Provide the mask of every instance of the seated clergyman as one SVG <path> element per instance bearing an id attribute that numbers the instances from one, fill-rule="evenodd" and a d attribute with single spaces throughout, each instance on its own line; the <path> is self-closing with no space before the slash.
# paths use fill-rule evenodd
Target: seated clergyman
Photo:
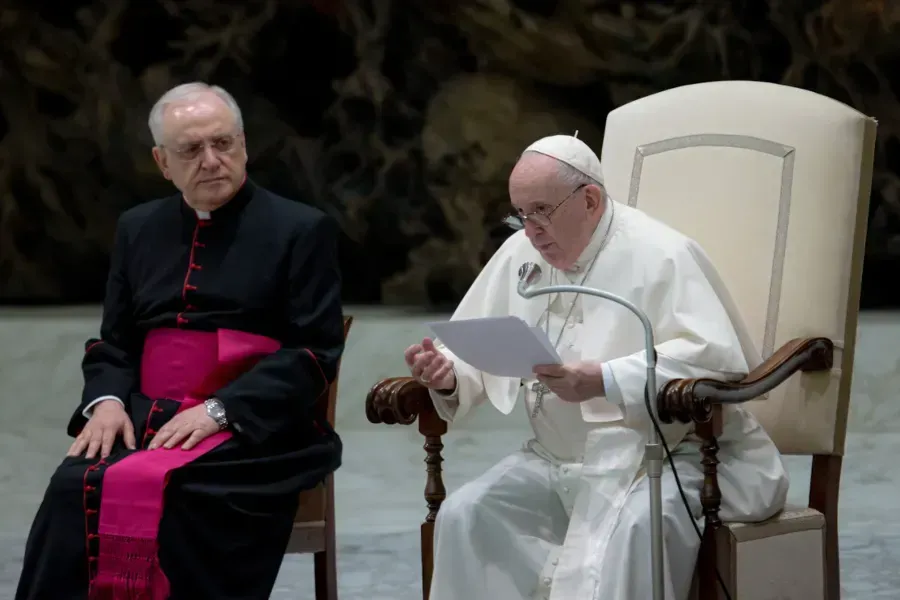
<path id="1" fill-rule="evenodd" d="M 437 517 L 431 600 L 647 600 L 652 597 L 649 495 L 643 460 L 650 423 L 644 399 L 646 368 L 643 326 L 626 308 L 602 299 L 567 293 L 525 299 L 517 294 L 518 272 L 523 263 L 535 263 L 544 273 L 537 285 L 582 285 L 614 293 L 634 303 L 648 315 L 654 329 L 658 355 L 657 382 L 660 388 L 673 378 L 740 378 L 761 361 L 742 321 L 703 250 L 692 240 L 606 194 L 600 162 L 587 145 L 572 136 L 553 136 L 536 141 L 522 154 L 509 179 L 509 194 L 515 212 L 508 221 L 524 231 L 513 234 L 486 265 L 456 310 L 453 320 L 514 315 L 542 328 L 564 361 L 562 365 L 535 365 L 533 379 L 524 381 L 488 375 L 457 359 L 448 349 L 428 338 L 407 349 L 405 357 L 413 376 L 429 388 L 437 412 L 447 421 L 457 420 L 486 400 L 508 415 L 521 400 L 534 432 L 523 448 L 447 497 Z M 728 408 L 721 442 L 719 480 L 723 497 L 721 516 L 727 520 L 762 520 L 779 512 L 785 501 L 789 482 L 780 456 L 770 438 L 748 412 Z M 700 542 L 692 521 L 701 522 L 700 490 L 703 478 L 698 447 L 687 425 L 662 426 L 691 510 L 685 507 L 668 464 L 662 476 L 666 598 L 687 599 Z"/>
<path id="2" fill-rule="evenodd" d="M 87 341 L 83 363 L 84 391 L 67 430 L 75 439 L 65 460 L 53 475 L 28 539 L 16 600 L 140 600 L 268 599 L 284 555 L 301 491 L 315 486 L 340 465 L 342 445 L 316 404 L 335 376 L 344 341 L 335 222 L 316 209 L 277 196 L 254 184 L 246 175 L 247 154 L 240 109 L 223 89 L 195 83 L 175 87 L 152 108 L 149 123 L 155 144 L 153 155 L 162 173 L 181 193 L 137 206 L 121 215 L 117 228 L 99 338 Z"/>

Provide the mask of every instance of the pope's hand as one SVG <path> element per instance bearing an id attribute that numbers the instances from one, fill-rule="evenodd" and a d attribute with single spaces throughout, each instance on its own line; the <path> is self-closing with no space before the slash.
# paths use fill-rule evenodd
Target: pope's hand
<path id="1" fill-rule="evenodd" d="M 162 447 L 170 449 L 180 444 L 183 450 L 190 450 L 203 440 L 219 431 L 219 427 L 215 420 L 208 415 L 204 403 L 177 414 L 157 431 L 147 449 L 152 450 Z"/>
<path id="2" fill-rule="evenodd" d="M 404 355 L 406 363 L 410 370 L 412 376 L 428 388 L 440 391 L 452 391 L 456 386 L 456 379 L 452 362 L 434 346 L 433 341 L 429 338 L 425 338 L 421 344 L 415 344 L 406 349 Z"/>
<path id="3" fill-rule="evenodd" d="M 600 363 L 588 361 L 557 365 L 536 365 L 533 370 L 539 380 L 561 399 L 568 402 L 580 403 L 596 397 L 603 397 L 605 393 Z"/>

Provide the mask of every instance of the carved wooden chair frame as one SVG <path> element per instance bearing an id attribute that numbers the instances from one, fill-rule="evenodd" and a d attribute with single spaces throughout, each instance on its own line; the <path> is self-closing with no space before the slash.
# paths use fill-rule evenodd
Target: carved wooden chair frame
<path id="1" fill-rule="evenodd" d="M 834 347 L 831 340 L 824 338 L 806 338 L 789 341 L 742 381 L 729 383 L 710 379 L 676 379 L 665 385 L 656 398 L 660 419 L 668 424 L 674 421 L 694 424 L 696 433 L 702 440 L 704 479 L 701 498 L 706 525 L 697 568 L 700 598 L 706 600 L 718 598 L 719 591 L 716 570 L 718 532 L 722 527 L 719 512 L 721 497 L 717 477 L 717 438 L 721 433 L 722 405 L 743 403 L 768 393 L 797 372 L 826 371 L 832 369 Z M 384 379 L 371 389 L 366 400 L 366 418 L 373 423 L 410 425 L 418 420 L 418 429 L 425 439 L 426 482 L 424 495 L 428 511 L 421 528 L 423 599 L 428 600 L 433 566 L 433 546 L 434 524 L 446 491 L 442 478 L 442 438 L 448 431 L 447 423 L 438 417 L 426 388 L 410 377 Z M 808 506 L 824 514 L 826 522 L 826 589 L 828 600 L 838 600 L 840 592 L 837 516 L 839 487 L 842 456 L 818 455 L 813 457 Z"/>
<path id="2" fill-rule="evenodd" d="M 321 485 L 300 494 L 300 504 L 294 522 L 293 529 L 286 552 L 288 554 L 314 554 L 315 600 L 337 600 L 338 595 L 337 582 L 337 552 L 335 526 L 334 493 L 334 477 L 332 473 Z M 329 423 L 334 428 L 340 366 L 339 362 L 337 376 L 321 399 L 322 409 Z M 344 320 L 344 340 L 348 336 L 353 320 L 353 316 L 346 316 Z"/>
<path id="3" fill-rule="evenodd" d="M 729 560 L 724 551 L 734 547 L 733 529 L 720 521 L 721 494 L 718 477 L 718 440 L 722 434 L 723 406 L 758 400 L 785 383 L 805 401 L 814 402 L 817 393 L 797 384 L 802 372 L 818 374 L 813 378 L 829 389 L 827 418 L 832 420 L 831 443 L 798 444 L 794 451 L 812 459 L 808 508 L 821 514 L 824 521 L 824 600 L 840 599 L 840 570 L 838 548 L 838 501 L 858 312 L 862 266 L 875 143 L 875 120 L 831 100 L 801 90 L 759 82 L 711 82 L 658 93 L 622 106 L 608 116 L 601 158 L 612 175 L 605 183 L 614 196 L 625 198 L 636 207 L 643 163 L 638 160 L 654 143 L 658 154 L 677 140 L 691 137 L 697 131 L 723 130 L 761 143 L 760 131 L 781 126 L 775 117 L 747 127 L 746 106 L 728 105 L 710 118 L 701 118 L 692 99 L 719 100 L 738 95 L 737 91 L 726 92 L 725 85 L 742 90 L 749 104 L 765 112 L 766 103 L 778 92 L 789 114 L 823 113 L 822 122 L 802 125 L 812 131 L 845 131 L 854 136 L 846 157 L 848 169 L 843 174 L 840 189 L 857 197 L 840 197 L 840 205 L 852 219 L 853 230 L 831 249 L 840 253 L 840 264 L 821 267 L 835 270 L 829 282 L 838 318 L 818 317 L 786 326 L 796 338 L 778 348 L 743 380 L 729 383 L 710 379 L 679 379 L 668 382 L 657 394 L 656 406 L 661 421 L 691 424 L 700 442 L 704 475 L 701 497 L 705 526 L 695 574 L 696 593 L 700 600 L 718 599 L 720 592 L 716 568 L 719 560 Z M 418 421 L 418 429 L 425 438 L 426 464 L 425 498 L 428 511 L 421 530 L 423 598 L 428 599 L 432 573 L 434 523 L 446 494 L 442 476 L 442 439 L 449 427 L 437 414 L 427 390 L 410 377 L 384 379 L 373 386 L 367 397 L 366 412 L 369 422 L 408 425 Z M 819 177 L 818 169 L 833 159 L 831 154 L 819 156 L 808 146 L 799 158 L 792 155 L 791 170 L 782 167 L 782 186 L 798 177 Z M 826 213 L 834 227 L 844 226 L 840 211 Z M 801 146 L 817 137 L 794 131 Z M 816 204 L 806 197 L 805 214 Z M 794 148 L 781 145 L 768 155 Z M 823 250 L 828 244 L 810 244 Z M 855 208 L 843 203 L 856 200 Z M 794 248 L 805 246 L 801 239 Z M 731 118 L 734 126 L 723 124 Z M 746 407 L 753 413 L 754 403 Z M 725 585 L 738 586 L 736 580 Z"/>

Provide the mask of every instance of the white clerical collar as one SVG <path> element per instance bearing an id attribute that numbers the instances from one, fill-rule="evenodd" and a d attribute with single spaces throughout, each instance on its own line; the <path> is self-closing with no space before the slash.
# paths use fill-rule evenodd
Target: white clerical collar
<path id="1" fill-rule="evenodd" d="M 208 211 L 195 210 L 196 215 L 199 220 L 207 220 L 211 219 L 211 213 Z"/>
<path id="2" fill-rule="evenodd" d="M 580 274 L 590 265 L 604 244 L 610 232 L 610 227 L 614 209 L 612 200 L 607 197 L 604 212 L 588 244 L 574 264 L 570 269 L 566 270 L 566 274 Z"/>

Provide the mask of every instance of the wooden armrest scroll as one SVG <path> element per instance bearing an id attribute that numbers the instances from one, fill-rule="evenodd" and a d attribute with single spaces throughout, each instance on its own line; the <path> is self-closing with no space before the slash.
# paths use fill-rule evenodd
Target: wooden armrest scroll
<path id="1" fill-rule="evenodd" d="M 834 344 L 829 338 L 800 338 L 789 341 L 741 381 L 728 382 L 705 378 L 672 380 L 663 387 L 657 398 L 659 421 L 666 423 L 677 421 L 684 423 L 705 423 L 711 419 L 714 404 L 737 404 L 758 398 L 779 386 L 797 372 L 823 371 L 832 369 Z"/>
<path id="2" fill-rule="evenodd" d="M 377 424 L 383 423 L 390 425 L 398 424 L 409 425 L 415 422 L 417 418 L 425 414 L 436 413 L 427 389 L 411 377 L 397 377 L 382 380 L 372 387 L 366 398 L 366 416 L 370 423 Z"/>

